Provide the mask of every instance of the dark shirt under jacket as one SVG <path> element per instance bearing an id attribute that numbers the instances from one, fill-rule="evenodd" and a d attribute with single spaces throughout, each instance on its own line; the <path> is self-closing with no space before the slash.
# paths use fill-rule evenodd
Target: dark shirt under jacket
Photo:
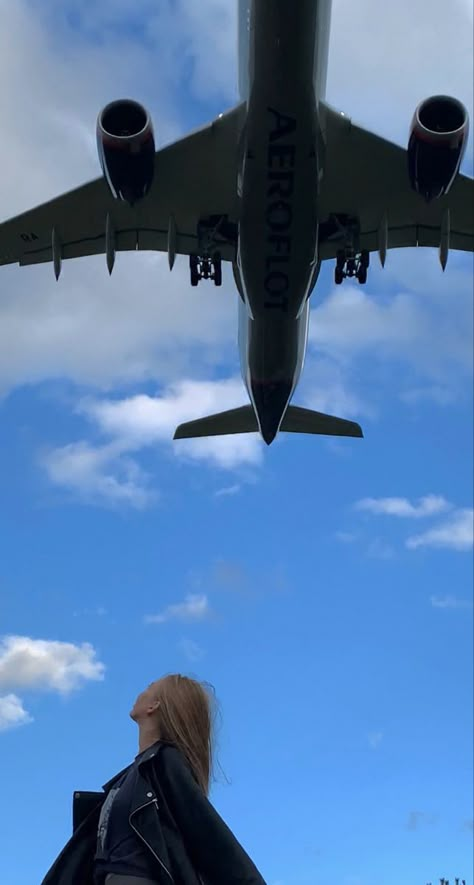
<path id="1" fill-rule="evenodd" d="M 134 762 L 126 774 L 112 789 L 107 796 L 101 810 L 98 832 L 96 852 L 94 862 L 94 885 L 103 885 L 108 873 L 132 876 L 149 880 L 154 878 L 154 864 L 149 851 L 131 827 L 129 821 L 129 817 L 138 777 L 138 767 L 142 754 L 138 754 Z"/>

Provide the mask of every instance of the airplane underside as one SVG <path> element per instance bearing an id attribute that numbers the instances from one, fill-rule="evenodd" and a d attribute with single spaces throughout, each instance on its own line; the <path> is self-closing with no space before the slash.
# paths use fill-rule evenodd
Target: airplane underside
<path id="1" fill-rule="evenodd" d="M 243 379 L 250 401 L 248 405 L 179 426 L 175 438 L 258 431 L 269 445 L 279 431 L 362 436 L 359 425 L 292 405 L 292 399 L 303 369 L 308 334 L 309 302 L 323 261 L 334 261 L 334 283 L 339 286 L 348 278 L 365 285 L 372 255 L 377 254 L 383 267 L 390 249 L 421 247 L 437 248 L 443 272 L 451 250 L 474 251 L 474 181 L 460 172 L 469 133 L 469 113 L 457 98 L 437 94 L 420 102 L 412 117 L 405 149 L 363 128 L 325 101 L 332 0 L 238 0 L 240 103 L 201 128 L 157 150 L 151 116 L 141 104 L 128 98 L 111 102 L 98 114 L 96 133 L 101 176 L 0 224 L 0 264 L 30 265 L 51 262 L 58 281 L 64 260 L 103 253 L 110 274 L 120 251 L 158 251 L 167 254 L 171 271 L 178 255 L 187 256 L 192 287 L 206 279 L 221 287 L 223 261 L 231 264 L 238 293 L 240 361 Z"/>

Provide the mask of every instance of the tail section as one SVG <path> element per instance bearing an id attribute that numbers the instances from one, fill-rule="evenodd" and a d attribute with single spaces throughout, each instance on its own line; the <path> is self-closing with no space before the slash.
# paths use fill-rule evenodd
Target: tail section
<path id="1" fill-rule="evenodd" d="M 174 434 L 174 439 L 180 439 L 255 432 L 259 431 L 259 424 L 253 406 L 249 405 L 219 413 L 179 425 Z M 363 437 L 362 429 L 357 423 L 300 407 L 289 405 L 285 413 L 279 429 L 284 432 L 352 437 Z"/>
<path id="2" fill-rule="evenodd" d="M 245 406 L 215 414 L 204 418 L 192 421 L 179 425 L 174 434 L 174 439 L 179 439 L 254 432 L 259 430 L 257 419 L 253 408 L 250 404 Z"/>
<path id="3" fill-rule="evenodd" d="M 354 422 L 339 418 L 315 411 L 291 405 L 289 405 L 284 416 L 279 430 L 287 432 L 354 437 L 363 438 L 363 433 L 360 425 Z"/>

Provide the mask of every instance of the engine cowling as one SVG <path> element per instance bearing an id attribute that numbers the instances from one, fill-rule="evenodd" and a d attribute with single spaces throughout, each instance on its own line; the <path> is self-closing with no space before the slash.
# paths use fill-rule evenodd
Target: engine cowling
<path id="1" fill-rule="evenodd" d="M 448 96 L 438 95 L 429 98 L 420 103 L 416 109 L 411 125 L 408 149 L 408 164 L 409 176 L 412 188 L 428 201 L 439 198 L 448 193 L 458 173 L 466 148 L 469 129 L 469 117 L 466 109 L 460 101 Z"/>
<path id="2" fill-rule="evenodd" d="M 99 114 L 97 122 L 97 146 L 103 174 L 114 198 L 125 201 L 132 205 L 147 195 L 153 182 L 155 160 L 155 146 L 153 128 L 149 114 L 143 106 L 132 100 L 122 99 L 108 104 Z"/>

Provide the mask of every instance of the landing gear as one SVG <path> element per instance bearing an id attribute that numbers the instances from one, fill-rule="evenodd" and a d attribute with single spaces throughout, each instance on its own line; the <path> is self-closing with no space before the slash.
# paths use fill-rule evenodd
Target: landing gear
<path id="1" fill-rule="evenodd" d="M 345 278 L 350 278 L 357 277 L 359 284 L 365 284 L 367 280 L 367 272 L 370 262 L 370 253 L 365 249 L 360 253 L 355 253 L 350 250 L 339 250 L 337 254 L 335 273 L 335 284 L 340 286 Z"/>
<path id="2" fill-rule="evenodd" d="M 236 250 L 238 231 L 237 224 L 230 221 L 227 215 L 212 215 L 200 219 L 197 225 L 197 254 L 191 255 L 189 260 L 191 284 L 194 288 L 203 279 L 207 280 L 212 279 L 217 287 L 222 285 L 222 256 L 220 252 L 224 251 L 226 259 L 230 259 L 229 248 Z"/>
<path id="3" fill-rule="evenodd" d="M 190 278 L 191 286 L 196 287 L 198 284 L 200 279 L 199 266 L 199 260 L 197 256 L 191 255 L 189 259 L 190 271 Z"/>
<path id="4" fill-rule="evenodd" d="M 213 257 L 205 256 L 190 255 L 189 263 L 190 269 L 190 276 L 191 286 L 196 287 L 201 279 L 212 279 L 217 287 L 222 285 L 222 261 L 220 253 L 216 252 Z"/>
<path id="5" fill-rule="evenodd" d="M 356 278 L 360 284 L 365 284 L 367 280 L 367 273 L 370 261 L 370 251 L 360 249 L 360 220 L 358 216 L 338 213 L 333 213 L 320 223 L 319 230 L 319 238 L 320 244 L 333 244 L 336 248 L 336 264 L 334 278 L 336 285 L 341 285 L 346 278 Z"/>
<path id="6" fill-rule="evenodd" d="M 370 264 L 370 252 L 367 250 L 362 250 L 359 261 L 359 265 L 356 272 L 357 278 L 360 284 L 365 284 L 367 281 L 367 276 L 368 268 Z"/>
<path id="7" fill-rule="evenodd" d="M 214 280 L 215 286 L 222 286 L 222 261 L 218 252 L 214 257 Z"/>

